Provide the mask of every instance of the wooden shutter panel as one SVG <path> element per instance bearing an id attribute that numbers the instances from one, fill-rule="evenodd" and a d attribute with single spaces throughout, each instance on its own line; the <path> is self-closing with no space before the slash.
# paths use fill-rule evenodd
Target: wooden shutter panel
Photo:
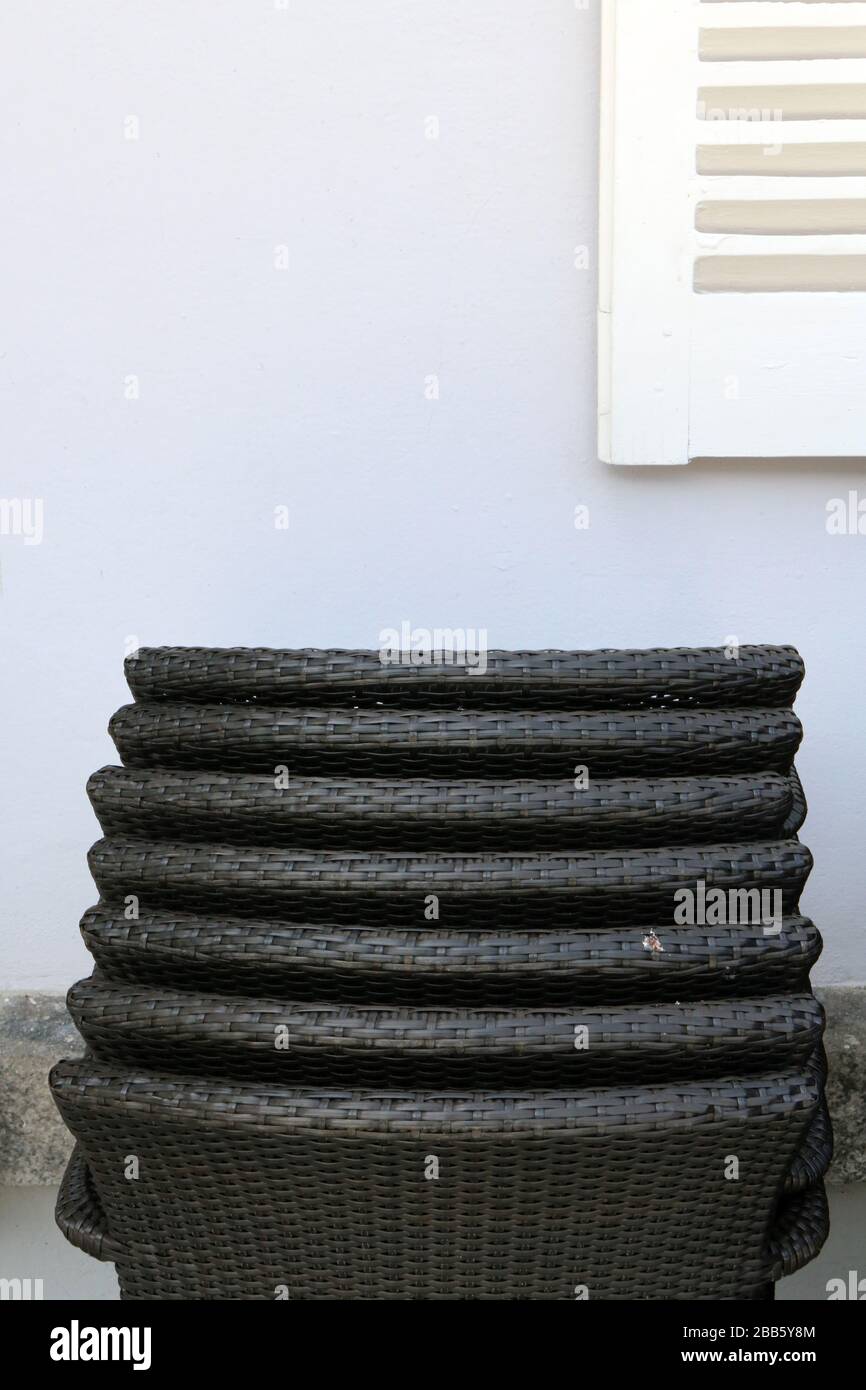
<path id="1" fill-rule="evenodd" d="M 683 464 L 696 457 L 866 456 L 866 4 L 855 0 L 605 0 L 602 79 L 599 448 L 603 460 L 620 464 Z"/>

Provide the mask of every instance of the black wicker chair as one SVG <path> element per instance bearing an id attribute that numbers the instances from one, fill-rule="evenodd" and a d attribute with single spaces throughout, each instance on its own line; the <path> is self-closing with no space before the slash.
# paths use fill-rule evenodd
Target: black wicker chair
<path id="1" fill-rule="evenodd" d="M 800 655 L 791 647 L 742 646 L 734 657 L 718 649 L 487 652 L 483 670 L 448 662 L 415 664 L 410 660 L 387 664 L 376 651 L 173 648 L 142 648 L 125 660 L 126 677 L 136 701 L 165 700 L 188 702 L 281 705 L 306 704 L 360 706 L 389 701 L 396 705 L 528 709 L 638 709 L 659 706 L 734 709 L 740 706 L 791 706 L 803 680 L 804 668 Z"/>
<path id="2" fill-rule="evenodd" d="M 124 766 L 199 769 L 222 772 L 272 773 L 275 766 L 286 765 L 298 776 L 382 777 L 573 778 L 575 766 L 591 766 L 596 777 L 648 777 L 703 774 L 719 776 L 756 772 L 789 772 L 803 735 L 800 721 L 790 708 L 655 708 L 631 710 L 432 710 L 421 708 L 268 707 L 253 705 L 205 705 L 154 701 L 122 707 L 108 727 Z"/>
<path id="3" fill-rule="evenodd" d="M 224 994 L 264 995 L 272 998 L 383 1005 L 542 1008 L 560 1005 L 628 1003 L 803 992 L 823 945 L 813 922 L 798 915 L 783 918 L 773 933 L 758 925 L 682 926 L 637 921 L 628 928 L 457 929 L 436 924 L 382 927 L 259 920 L 168 911 L 145 911 L 133 920 L 103 902 L 87 911 L 81 921 L 82 936 L 105 979 Z"/>
<path id="4" fill-rule="evenodd" d="M 292 1085 L 381 1087 L 572 1088 L 640 1081 L 655 1083 L 768 1072 L 776 1067 L 802 1067 L 819 1046 L 823 1030 L 823 1011 L 811 993 L 693 1003 L 546 1010 L 389 1009 L 375 1005 L 326 1005 L 111 985 L 93 977 L 70 989 L 68 1007 L 92 1054 L 100 1060 L 207 1075 L 281 1081 Z"/>
<path id="5" fill-rule="evenodd" d="M 821 1094 L 815 1071 L 682 1086 L 563 1092 L 420 1093 L 292 1090 L 126 1071 L 90 1060 L 56 1066 L 51 1083 L 62 1115 L 81 1142 L 59 1201 L 58 1220 L 73 1242 L 117 1266 L 123 1297 L 135 1299 L 531 1300 L 760 1299 L 769 1283 L 799 1268 L 818 1251 L 827 1231 L 826 1201 L 820 1177 L 807 1181 Z M 137 1177 L 128 1179 L 130 1155 L 137 1159 Z"/>
<path id="6" fill-rule="evenodd" d="M 52 1093 L 78 1143 L 58 1205 L 58 1222 L 72 1243 L 116 1264 L 124 1299 L 756 1299 L 816 1254 L 828 1231 L 823 1179 L 833 1148 L 824 1095 L 823 1016 L 808 984 L 822 938 L 798 907 L 813 861 L 799 837 L 807 806 L 794 764 L 803 731 L 791 707 L 804 673 L 792 648 L 747 647 L 734 654 L 711 650 L 488 653 L 482 669 L 383 661 L 376 652 L 147 649 L 126 661 L 134 699 L 109 725 L 123 765 L 94 773 L 88 789 L 104 834 L 89 856 L 100 899 L 80 923 L 98 972 L 70 990 L 69 1005 L 89 1052 L 53 1070 Z M 699 910 L 678 916 L 684 897 Z"/>
<path id="7" fill-rule="evenodd" d="M 87 789 L 105 835 L 153 837 L 232 844 L 422 850 L 449 853 L 488 849 L 503 852 L 531 849 L 543 851 L 712 844 L 732 839 L 770 839 L 783 835 L 795 805 L 790 778 L 774 773 L 713 777 L 598 780 L 580 792 L 569 782 L 378 779 L 290 779 L 284 787 L 275 776 L 104 767 L 90 778 Z"/>
<path id="8" fill-rule="evenodd" d="M 218 913 L 385 926 L 420 924 L 434 897 L 440 921 L 454 927 L 531 925 L 628 927 L 637 922 L 671 923 L 678 893 L 704 883 L 707 891 L 776 893 L 782 914 L 794 914 L 813 863 L 809 851 L 797 840 L 685 847 L 509 855 L 476 853 L 446 856 L 409 851 L 382 853 L 210 844 L 113 837 L 96 842 L 89 855 L 90 868 L 103 899 L 120 907 L 131 897 L 142 907 L 165 907 Z"/>

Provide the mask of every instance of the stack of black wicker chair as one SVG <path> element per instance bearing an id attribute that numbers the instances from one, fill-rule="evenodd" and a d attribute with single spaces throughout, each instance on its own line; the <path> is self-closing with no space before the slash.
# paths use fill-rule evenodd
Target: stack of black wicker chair
<path id="1" fill-rule="evenodd" d="M 828 1227 L 822 1178 L 830 1157 L 820 1010 L 808 982 L 821 937 L 797 907 L 812 861 L 798 834 L 806 807 L 793 762 L 803 731 L 791 708 L 804 671 L 792 648 L 721 650 L 490 653 L 480 666 L 387 664 L 371 652 L 143 649 L 126 663 L 134 699 L 109 726 L 123 765 L 96 772 L 88 789 L 104 834 L 89 856 L 100 898 L 81 923 L 97 969 L 68 996 L 87 1054 L 54 1067 L 52 1093 L 77 1143 L 58 1203 L 58 1222 L 71 1241 L 116 1266 L 125 1299 L 756 1299 L 818 1252 Z"/>

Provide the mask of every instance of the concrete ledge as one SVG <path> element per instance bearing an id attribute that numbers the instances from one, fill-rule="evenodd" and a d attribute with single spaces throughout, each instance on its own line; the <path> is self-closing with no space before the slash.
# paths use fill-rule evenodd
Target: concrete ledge
<path id="1" fill-rule="evenodd" d="M 71 1140 L 51 1098 L 46 1079 L 50 1068 L 60 1057 L 81 1055 L 83 1043 L 66 1010 L 63 994 L 13 992 L 0 995 L 0 1179 L 0 1184 L 56 1184 L 60 1179 L 71 1148 Z"/>
<path id="2" fill-rule="evenodd" d="M 58 1184 L 71 1148 L 71 1140 L 53 1104 L 47 1084 L 48 1070 L 57 1059 L 82 1055 L 83 1043 L 66 1012 L 64 996 L 59 994 L 15 992 L 0 996 L 0 1185 Z M 866 1181 L 866 987 L 829 986 L 816 990 L 828 1014 L 826 1042 L 830 1068 L 829 1099 L 835 1132 L 836 1155 L 830 1177 L 837 1184 Z"/>
<path id="3" fill-rule="evenodd" d="M 866 1181 L 866 986 L 829 986 L 815 989 L 828 1014 L 825 1041 L 829 1065 L 828 1098 L 835 1134 L 835 1153 L 830 1179 L 839 1184 Z"/>

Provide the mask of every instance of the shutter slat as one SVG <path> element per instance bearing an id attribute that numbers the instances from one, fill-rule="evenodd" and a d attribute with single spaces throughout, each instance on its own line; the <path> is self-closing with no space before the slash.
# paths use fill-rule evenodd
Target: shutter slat
<path id="1" fill-rule="evenodd" d="M 736 62 L 744 60 L 805 60 L 858 58 L 866 56 L 866 26 L 840 25 L 782 26 L 784 25 L 736 28 L 705 28 L 700 31 L 699 56 L 704 62 Z"/>
<path id="2" fill-rule="evenodd" d="M 809 198 L 796 200 L 781 199 L 763 200 L 746 199 L 707 201 L 699 203 L 696 212 L 696 227 L 700 232 L 759 235 L 830 235 L 866 233 L 866 198 L 852 199 Z"/>
<path id="3" fill-rule="evenodd" d="M 837 142 L 809 142 L 785 144 L 773 147 L 770 154 L 766 145 L 757 143 L 731 144 L 699 144 L 697 152 L 697 172 L 706 175 L 764 176 L 770 178 L 806 176 L 825 179 L 842 176 L 866 176 L 866 139 Z"/>
<path id="4" fill-rule="evenodd" d="M 838 254 L 817 255 L 722 255 L 698 258 L 695 263 L 694 286 L 698 293 L 859 292 L 866 290 L 866 255 Z"/>
<path id="5" fill-rule="evenodd" d="M 787 86 L 771 85 L 701 87 L 698 92 L 698 117 L 703 120 L 752 121 L 759 118 L 752 113 L 767 113 L 765 119 L 769 121 L 814 120 L 866 120 L 866 83 L 813 83 Z"/>

